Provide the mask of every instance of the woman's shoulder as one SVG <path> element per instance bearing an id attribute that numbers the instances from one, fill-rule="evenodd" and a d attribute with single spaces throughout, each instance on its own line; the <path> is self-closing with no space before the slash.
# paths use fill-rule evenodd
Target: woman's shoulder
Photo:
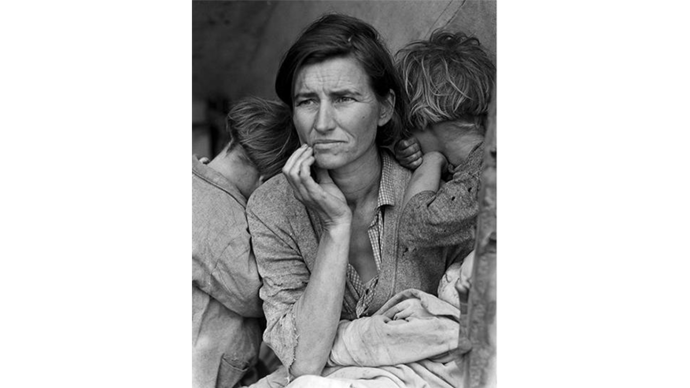
<path id="1" fill-rule="evenodd" d="M 386 188 L 394 193 L 398 201 L 402 201 L 402 198 L 407 185 L 412 175 L 412 171 L 404 167 L 398 162 L 390 151 L 382 148 L 380 150 L 382 157 L 383 166 L 382 171 L 382 183 Z"/>

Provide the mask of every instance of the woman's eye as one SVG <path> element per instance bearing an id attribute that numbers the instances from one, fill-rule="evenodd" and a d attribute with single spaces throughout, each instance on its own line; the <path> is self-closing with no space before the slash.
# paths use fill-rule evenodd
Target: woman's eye
<path id="1" fill-rule="evenodd" d="M 307 106 L 312 104 L 314 100 L 308 99 L 305 100 L 301 100 L 297 101 L 296 106 Z"/>

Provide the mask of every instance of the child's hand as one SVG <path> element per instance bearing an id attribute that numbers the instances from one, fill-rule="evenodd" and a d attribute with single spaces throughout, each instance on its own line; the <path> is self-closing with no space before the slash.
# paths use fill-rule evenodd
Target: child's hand
<path id="1" fill-rule="evenodd" d="M 396 158 L 401 165 L 409 169 L 414 170 L 422 164 L 422 154 L 420 145 L 418 141 L 415 137 L 409 137 L 411 138 L 401 140 L 395 145 L 394 149 Z"/>

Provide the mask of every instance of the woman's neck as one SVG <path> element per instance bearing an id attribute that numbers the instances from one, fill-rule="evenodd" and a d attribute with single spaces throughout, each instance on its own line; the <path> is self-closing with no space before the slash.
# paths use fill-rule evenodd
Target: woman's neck
<path id="1" fill-rule="evenodd" d="M 370 200 L 377 200 L 382 171 L 382 162 L 378 147 L 374 146 L 357 160 L 349 165 L 338 169 L 330 170 L 330 176 L 346 198 L 348 205 L 352 208 L 358 207 L 360 203 Z"/>

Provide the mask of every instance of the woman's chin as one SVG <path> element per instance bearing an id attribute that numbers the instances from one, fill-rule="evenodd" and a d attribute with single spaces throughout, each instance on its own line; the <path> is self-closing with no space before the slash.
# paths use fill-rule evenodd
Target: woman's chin
<path id="1" fill-rule="evenodd" d="M 335 157 L 331 155 L 317 155 L 315 158 L 315 162 L 316 166 L 323 169 L 330 170 L 335 169 L 340 167 L 344 164 L 341 159 L 342 158 Z"/>

